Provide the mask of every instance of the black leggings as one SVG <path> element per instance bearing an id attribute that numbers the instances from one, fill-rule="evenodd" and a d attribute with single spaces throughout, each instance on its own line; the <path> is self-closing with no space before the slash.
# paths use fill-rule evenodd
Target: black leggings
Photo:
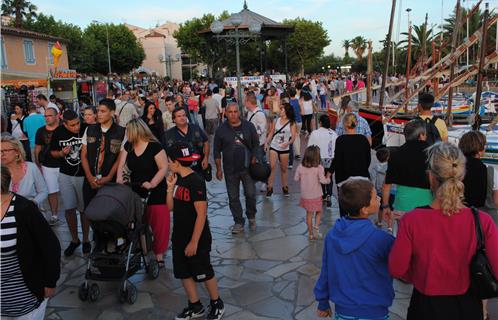
<path id="1" fill-rule="evenodd" d="M 311 126 L 312 114 L 308 114 L 310 115 L 303 115 L 302 118 L 303 116 L 302 126 L 302 130 L 307 130 L 310 134 L 312 130 Z"/>

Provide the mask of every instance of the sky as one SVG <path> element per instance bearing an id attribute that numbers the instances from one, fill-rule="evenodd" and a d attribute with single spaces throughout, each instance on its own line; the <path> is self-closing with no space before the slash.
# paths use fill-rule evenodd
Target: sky
<path id="1" fill-rule="evenodd" d="M 310 20 L 322 22 L 332 43 L 325 50 L 325 54 L 345 55 L 342 45 L 343 40 L 350 39 L 360 35 L 373 41 L 374 50 L 379 50 L 381 46 L 379 41 L 383 39 L 388 30 L 391 5 L 391 0 L 247 0 L 248 9 L 281 23 L 282 19 L 300 17 Z M 226 9 L 230 14 L 242 10 L 244 0 L 238 0 L 223 1 L 217 0 L 161 0 L 105 0 L 82 0 L 64 2 L 59 0 L 31 0 L 38 8 L 40 12 L 53 15 L 56 19 L 75 24 L 84 28 L 94 20 L 110 23 L 127 23 L 146 28 L 153 27 L 168 21 L 180 23 L 194 17 L 200 17 L 205 13 L 211 13 L 217 16 Z M 424 22 L 425 16 L 428 12 L 428 24 L 440 28 L 442 14 L 446 19 L 453 10 L 457 0 L 397 0 L 397 4 L 393 34 L 393 40 L 403 39 L 399 32 L 406 32 L 408 25 L 407 8 L 411 8 L 410 17 L 412 23 L 418 25 Z M 469 0 L 464 0 L 462 4 L 467 8 L 477 1 Z M 398 32 L 398 24 L 401 30 Z"/>

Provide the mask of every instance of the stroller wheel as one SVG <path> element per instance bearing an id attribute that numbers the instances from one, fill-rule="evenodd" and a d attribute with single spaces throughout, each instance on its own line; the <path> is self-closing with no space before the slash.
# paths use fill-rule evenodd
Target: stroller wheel
<path id="1" fill-rule="evenodd" d="M 90 287 L 89 293 L 89 297 L 90 301 L 94 302 L 98 300 L 100 293 L 100 289 L 98 285 L 99 284 L 93 283 Z"/>
<path id="2" fill-rule="evenodd" d="M 137 291 L 136 287 L 132 284 L 131 283 L 128 285 L 127 292 L 127 299 L 126 299 L 129 304 L 133 304 L 136 302 L 137 298 Z"/>
<path id="3" fill-rule="evenodd" d="M 88 299 L 89 293 L 89 288 L 87 283 L 85 282 L 81 284 L 78 291 L 78 295 L 80 300 L 85 301 Z"/>
<path id="4" fill-rule="evenodd" d="M 149 276 L 150 279 L 154 279 L 158 278 L 159 274 L 159 265 L 156 259 L 150 259 L 149 264 L 147 268 L 147 272 Z"/>

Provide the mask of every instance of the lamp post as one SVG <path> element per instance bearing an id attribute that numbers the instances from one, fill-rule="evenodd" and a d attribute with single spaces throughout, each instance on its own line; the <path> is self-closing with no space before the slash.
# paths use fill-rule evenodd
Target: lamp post
<path id="1" fill-rule="evenodd" d="M 96 24 L 101 24 L 105 26 L 106 30 L 106 37 L 107 47 L 108 65 L 108 77 L 110 77 L 111 73 L 112 73 L 111 68 L 110 49 L 109 36 L 108 24 L 106 22 L 105 24 L 100 22 L 96 20 L 91 21 Z"/>
<path id="2" fill-rule="evenodd" d="M 230 19 L 230 23 L 228 26 L 234 27 L 234 30 L 230 30 L 225 34 L 221 34 L 224 30 L 224 24 L 220 21 L 215 21 L 211 24 L 210 29 L 216 36 L 219 39 L 223 39 L 229 43 L 234 43 L 236 51 L 236 65 L 237 87 L 237 96 L 239 107 L 242 115 L 243 112 L 242 95 L 240 77 L 240 43 L 244 44 L 259 34 L 261 30 L 261 23 L 253 23 L 249 25 L 249 32 L 242 32 L 238 29 L 242 23 L 242 16 L 239 14 L 233 14 Z"/>

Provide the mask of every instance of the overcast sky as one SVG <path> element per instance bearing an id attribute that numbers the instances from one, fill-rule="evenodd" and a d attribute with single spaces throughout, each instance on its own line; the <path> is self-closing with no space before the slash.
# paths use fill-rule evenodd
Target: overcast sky
<path id="1" fill-rule="evenodd" d="M 360 35 L 373 41 L 374 49 L 380 49 L 379 41 L 384 38 L 388 28 L 391 4 L 391 0 L 247 0 L 248 8 L 253 11 L 279 22 L 286 18 L 293 18 L 300 17 L 311 20 L 322 22 L 331 40 L 331 45 L 325 49 L 326 54 L 332 53 L 343 57 L 342 41 Z M 119 0 L 93 0 L 79 1 L 31 0 L 43 14 L 52 14 L 58 19 L 78 25 L 83 28 L 94 20 L 117 23 L 127 23 L 147 28 L 169 21 L 180 23 L 193 17 L 199 17 L 206 13 L 220 14 L 224 9 L 231 13 L 240 11 L 243 6 L 243 0 L 222 1 L 218 0 L 161 0 Z M 414 24 L 423 24 L 426 12 L 429 14 L 429 25 L 440 26 L 442 13 L 445 18 L 453 11 L 456 0 L 398 0 L 396 10 L 393 41 L 398 33 L 398 15 L 401 7 L 401 32 L 405 32 L 407 28 L 407 16 L 406 9 L 411 8 L 411 19 Z M 467 7 L 476 2 L 471 0 L 464 0 L 462 5 Z M 492 5 L 497 1 L 491 1 Z"/>

